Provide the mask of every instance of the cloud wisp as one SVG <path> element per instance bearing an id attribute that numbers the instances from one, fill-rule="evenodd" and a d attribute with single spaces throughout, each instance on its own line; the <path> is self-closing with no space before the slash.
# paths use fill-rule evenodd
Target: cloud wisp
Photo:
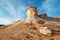
<path id="1" fill-rule="evenodd" d="M 41 5 L 43 6 L 41 6 L 45 13 L 49 14 L 47 15 L 53 17 L 56 16 L 56 13 L 58 13 L 57 16 L 59 14 L 60 12 L 59 13 L 60 8 L 59 0 L 47 0 Z M 53 15 L 54 16 L 52 16 L 52 15 Z"/>
<path id="2" fill-rule="evenodd" d="M 12 23 L 12 21 L 8 19 L 0 17 L 0 24 L 2 24 L 7 25 Z"/>

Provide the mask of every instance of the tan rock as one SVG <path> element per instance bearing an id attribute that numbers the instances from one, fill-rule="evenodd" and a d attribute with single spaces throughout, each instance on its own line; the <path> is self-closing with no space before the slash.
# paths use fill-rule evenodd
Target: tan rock
<path id="1" fill-rule="evenodd" d="M 44 17 L 48 17 L 46 13 L 42 13 L 44 14 L 41 14 L 38 16 L 43 18 Z"/>
<path id="2" fill-rule="evenodd" d="M 26 14 L 27 14 L 27 19 L 26 20 L 20 20 L 13 23 L 13 24 L 7 25 L 2 28 L 0 31 L 0 40 L 50 40 L 51 39 L 51 40 L 60 40 L 60 26 L 53 24 L 50 23 L 48 24 L 48 22 L 45 22 L 44 20 L 38 20 L 41 17 L 37 18 L 38 17 L 37 11 L 35 7 L 29 7 Z M 43 19 L 48 16 L 46 14 L 43 14 L 43 15 L 42 14 L 40 16 L 42 16 L 43 17 Z M 48 18 L 46 18 L 45 20 L 47 19 L 49 19 L 49 22 L 51 18 L 48 17 Z M 26 23 L 23 23 L 23 22 L 26 22 Z M 29 22 L 31 23 L 29 24 Z M 46 35 L 48 35 L 46 36 Z M 37 16 L 37 17 L 36 16 Z M 52 19 L 53 19 L 53 18 Z M 55 20 L 55 19 L 54 19 Z M 37 20 L 38 20 L 38 21 Z M 51 34 L 52 34 L 52 35 Z M 50 35 L 51 35 L 51 36 Z M 49 36 L 49 37 L 48 36 Z"/>
<path id="3" fill-rule="evenodd" d="M 34 7 L 29 7 L 27 10 L 27 14 L 26 12 L 27 16 L 27 20 L 31 19 L 30 20 L 37 18 L 35 17 L 38 16 L 37 9 Z"/>
<path id="4" fill-rule="evenodd" d="M 60 16 L 56 16 L 55 18 L 60 18 Z"/>
<path id="5" fill-rule="evenodd" d="M 50 36 L 51 34 L 51 30 L 50 30 L 46 27 L 40 27 L 39 31 L 41 31 L 39 32 L 45 35 Z"/>

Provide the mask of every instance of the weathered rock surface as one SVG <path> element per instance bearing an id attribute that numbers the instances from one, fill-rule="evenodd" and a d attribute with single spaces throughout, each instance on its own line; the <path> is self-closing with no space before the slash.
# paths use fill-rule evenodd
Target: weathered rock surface
<path id="1" fill-rule="evenodd" d="M 60 26 L 59 26 L 60 24 L 59 25 L 56 25 L 57 23 L 56 22 L 55 23 L 52 23 L 50 20 L 53 20 L 53 21 L 56 20 L 56 19 L 49 17 L 46 14 L 40 14 L 38 17 L 37 11 L 36 8 L 33 7 L 29 7 L 27 12 L 27 19 L 26 20 L 20 20 L 12 24 L 4 26 L 2 29 L 0 29 L 0 40 L 60 40 Z M 44 20 L 41 20 L 41 18 L 44 19 Z M 57 20 L 60 20 L 60 19 L 57 19 Z M 45 20 L 48 20 L 48 21 L 45 21 Z M 42 31 L 42 29 L 44 30 Z M 28 20 L 27 19 L 28 19 Z M 58 22 L 59 22 L 59 21 Z M 43 34 L 44 33 L 44 34 Z M 47 34 L 46 34 L 47 33 Z M 45 34 L 46 34 L 46 35 Z"/>
<path id="2" fill-rule="evenodd" d="M 60 16 L 56 16 L 55 18 L 60 18 Z"/>

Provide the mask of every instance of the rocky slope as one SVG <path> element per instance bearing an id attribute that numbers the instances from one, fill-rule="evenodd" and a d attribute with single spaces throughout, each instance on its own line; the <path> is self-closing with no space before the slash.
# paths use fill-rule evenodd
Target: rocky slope
<path id="1" fill-rule="evenodd" d="M 55 18 L 48 17 L 46 14 L 40 14 L 40 15 L 37 14 L 37 11 L 36 8 L 33 7 L 29 7 L 27 12 L 27 19 L 26 20 L 20 20 L 12 24 L 9 25 L 7 25 L 1 28 L 0 30 L 0 40 L 60 40 L 60 24 L 59 25 L 57 23 L 60 23 L 60 19 L 55 19 Z M 46 35 L 44 33 L 49 33 L 50 30 L 51 33 L 50 34 L 46 34 Z M 43 30 L 43 32 L 40 31 Z M 59 21 L 56 21 L 59 20 Z M 46 31 L 45 28 L 46 28 Z M 47 28 L 46 27 L 47 27 Z M 48 31 L 49 30 L 49 31 Z"/>

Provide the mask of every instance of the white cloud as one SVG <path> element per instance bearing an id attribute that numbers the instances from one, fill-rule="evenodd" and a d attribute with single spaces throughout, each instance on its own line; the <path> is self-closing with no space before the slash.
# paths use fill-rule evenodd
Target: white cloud
<path id="1" fill-rule="evenodd" d="M 46 11 L 44 12 L 49 12 L 53 11 L 57 9 L 57 6 L 55 5 L 59 5 L 58 2 L 58 0 L 47 0 L 42 4 L 42 8 Z M 59 9 L 60 9 L 60 8 L 59 7 Z"/>
<path id="2" fill-rule="evenodd" d="M 25 11 L 27 7 L 23 6 L 19 6 L 17 12 L 19 14 L 21 14 L 22 11 Z"/>
<path id="3" fill-rule="evenodd" d="M 4 14 L 4 12 L 0 10 L 0 16 L 3 16 Z"/>
<path id="4" fill-rule="evenodd" d="M 6 8 L 10 14 L 10 15 L 12 15 L 14 19 L 14 21 L 21 19 L 21 17 L 19 18 L 19 16 L 22 16 L 18 14 L 21 14 L 21 13 L 19 13 L 21 10 L 24 10 L 24 7 L 21 7 L 17 9 L 20 9 L 20 10 L 16 10 L 14 7 L 8 0 L 5 0 L 5 2 L 7 6 Z M 21 9 L 20 8 L 21 8 Z"/>
<path id="5" fill-rule="evenodd" d="M 42 7 L 46 12 L 50 12 L 48 11 L 52 10 L 52 6 L 49 4 L 51 3 L 50 0 L 46 0 L 43 4 Z"/>
<path id="6" fill-rule="evenodd" d="M 8 19 L 0 17 L 0 24 L 4 24 L 7 25 L 11 23 L 12 23 L 12 21 Z"/>
<path id="7" fill-rule="evenodd" d="M 3 3 L 1 4 L 0 5 L 0 7 L 5 8 L 6 8 L 11 15 L 15 17 L 17 13 L 16 12 L 16 11 L 13 6 L 9 1 L 10 0 L 0 0 L 1 2 L 0 3 Z"/>
<path id="8" fill-rule="evenodd" d="M 27 0 L 27 3 L 31 5 L 32 5 L 37 1 L 33 0 Z"/>
<path id="9" fill-rule="evenodd" d="M 15 18 L 19 17 L 17 16 L 17 12 L 13 5 L 7 0 L 5 0 L 7 7 L 6 8 L 11 15 Z"/>
<path id="10" fill-rule="evenodd" d="M 25 15 L 27 7 L 22 5 L 23 6 L 19 6 L 17 10 L 18 19 L 22 19 L 23 17 L 21 16 Z"/>
<path id="11" fill-rule="evenodd" d="M 41 6 L 45 13 L 49 14 L 47 15 L 53 17 L 52 14 L 54 15 L 58 10 L 58 7 L 56 6 L 58 3 L 58 1 L 56 0 L 45 0 L 47 1 L 43 2 L 42 6 Z M 59 7 L 59 9 L 60 9 L 60 8 Z"/>
<path id="12" fill-rule="evenodd" d="M 9 2 L 9 0 L 3 0 L 3 3 L 4 5 L 3 5 L 4 7 L 3 8 L 6 8 L 7 10 L 10 13 L 10 15 L 12 15 L 13 16 L 13 18 L 9 18 L 8 16 L 7 18 L 2 18 L 3 16 L 0 17 L 0 24 L 9 24 L 13 22 L 22 19 L 22 15 L 24 15 L 24 12 L 26 10 L 26 6 L 23 5 L 19 5 L 17 9 L 14 8 L 14 6 Z M 4 12 L 0 12 L 1 15 L 3 15 L 4 14 L 5 17 L 5 15 Z M 4 3 L 5 3 L 5 4 Z M 8 19 L 7 19 L 8 18 Z"/>
<path id="13" fill-rule="evenodd" d="M 25 11 L 26 7 L 25 5 L 20 5 L 17 9 L 17 11 L 11 3 L 8 2 L 10 1 L 5 0 L 6 4 L 8 5 L 7 8 L 8 12 L 13 16 L 14 16 L 15 19 L 18 20 L 22 18 L 22 14 L 25 14 L 23 12 Z"/>

